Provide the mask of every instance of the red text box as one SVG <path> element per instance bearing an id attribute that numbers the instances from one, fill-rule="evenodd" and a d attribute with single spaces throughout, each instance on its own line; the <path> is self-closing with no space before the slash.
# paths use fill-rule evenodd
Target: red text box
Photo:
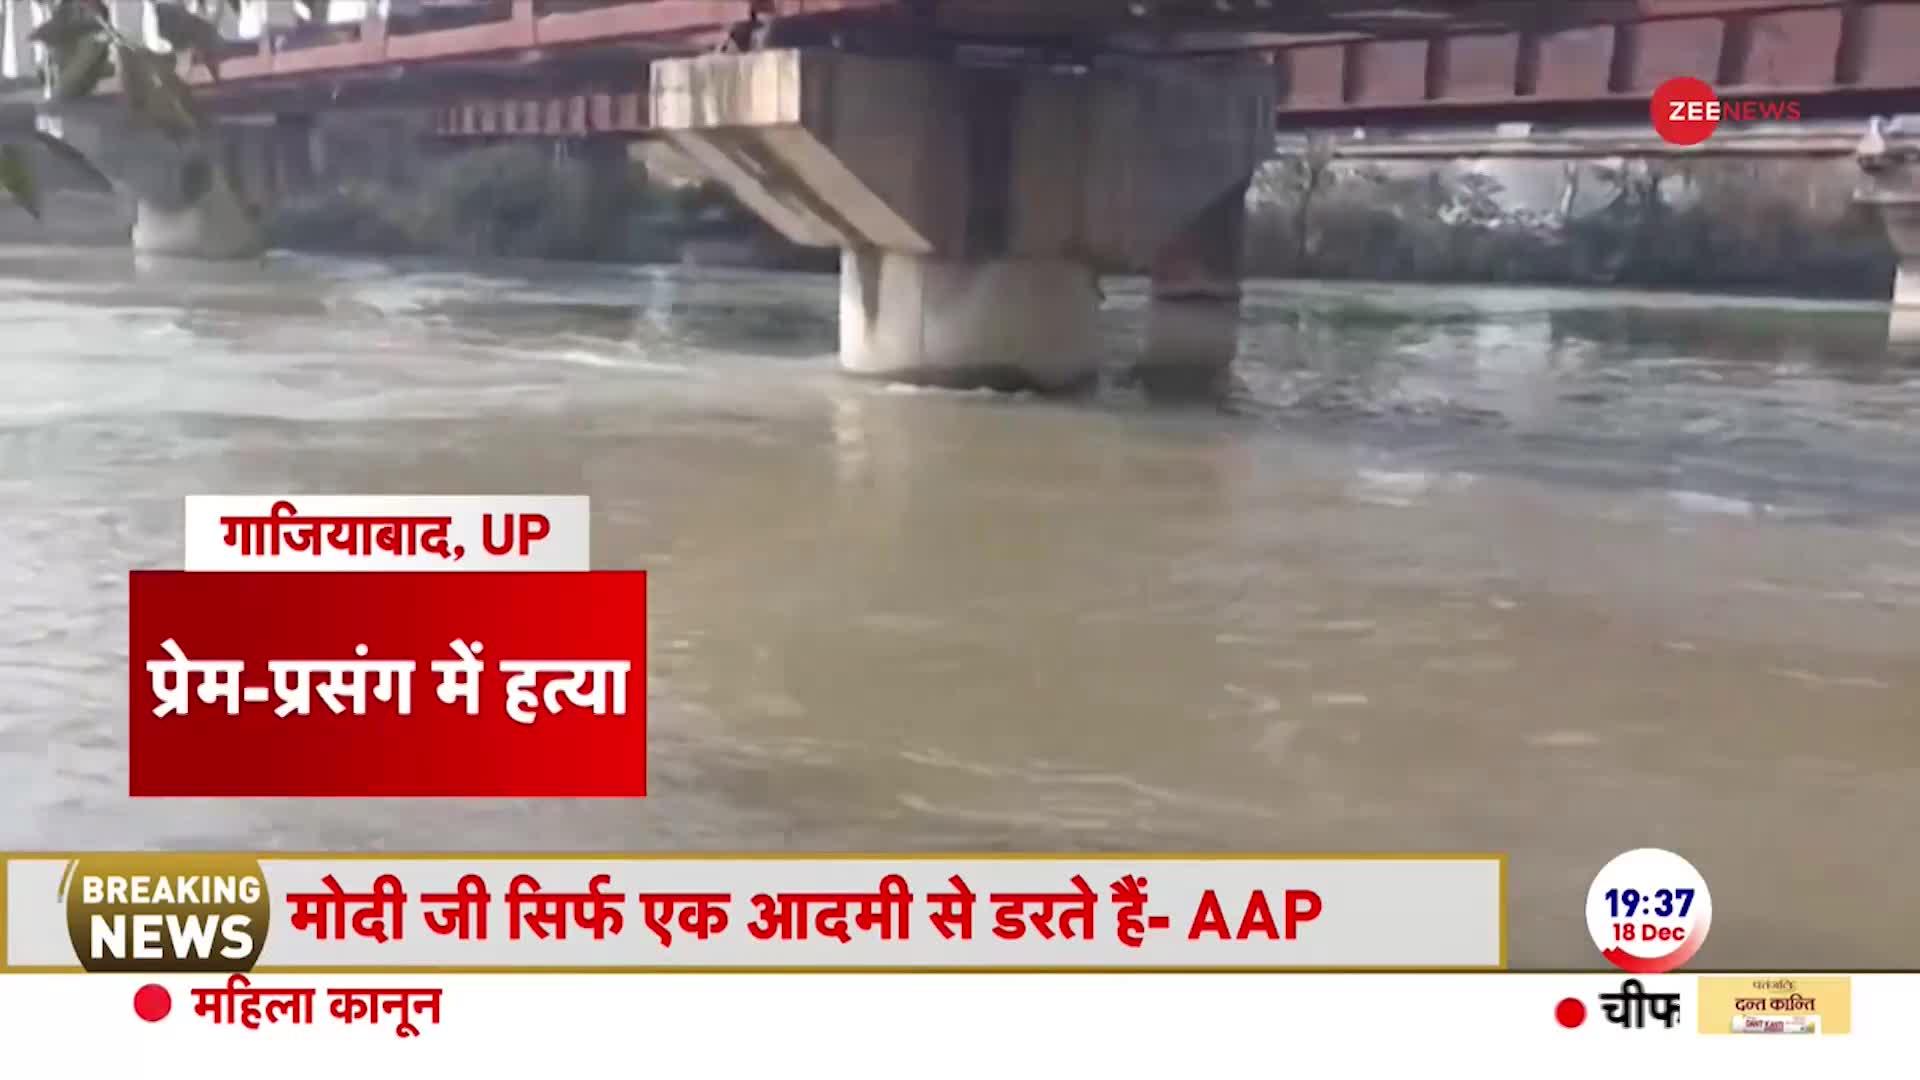
<path id="1" fill-rule="evenodd" d="M 306 797 L 636 797 L 645 795 L 646 575 L 639 571 L 360 574 L 133 571 L 130 584 L 130 794 L 134 796 Z M 434 663 L 464 665 L 475 677 L 473 695 L 441 695 L 461 678 Z M 343 664 L 389 665 L 361 671 L 362 697 L 354 696 L 355 677 Z M 452 644 L 481 646 L 467 662 Z M 182 672 L 182 655 L 197 668 Z"/>

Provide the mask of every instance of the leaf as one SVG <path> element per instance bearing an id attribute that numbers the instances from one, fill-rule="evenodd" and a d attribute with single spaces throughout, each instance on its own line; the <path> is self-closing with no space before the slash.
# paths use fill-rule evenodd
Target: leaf
<path id="1" fill-rule="evenodd" d="M 199 126 L 188 91 L 174 66 L 174 57 L 157 54 L 132 46 L 122 46 L 117 49 L 122 88 L 126 94 L 129 108 L 136 116 L 177 141 L 193 135 Z"/>
<path id="2" fill-rule="evenodd" d="M 170 109 L 181 129 L 188 132 L 196 131 L 199 127 L 199 116 L 194 104 L 190 89 L 180 74 L 177 66 L 172 57 L 151 54 L 153 61 L 152 68 L 165 105 Z"/>
<path id="3" fill-rule="evenodd" d="M 151 118 L 153 85 L 143 57 L 134 47 L 118 43 L 115 50 L 121 77 L 120 81 L 122 90 L 126 97 L 129 110 L 138 117 Z"/>
<path id="4" fill-rule="evenodd" d="M 159 33 L 177 53 L 186 53 L 208 69 L 210 75 L 217 81 L 219 57 L 223 42 L 219 28 L 212 22 L 171 0 L 149 0 L 156 14 L 156 26 Z"/>
<path id="5" fill-rule="evenodd" d="M 29 37 L 31 41 L 47 46 L 57 54 L 70 48 L 84 38 L 99 33 L 108 21 L 102 8 L 93 0 L 61 0 L 46 20 L 33 30 Z"/>
<path id="6" fill-rule="evenodd" d="M 86 96 L 92 92 L 109 69 L 110 45 L 104 37 L 94 36 L 80 40 L 62 60 L 56 78 L 56 96 L 64 101 Z"/>
<path id="7" fill-rule="evenodd" d="M 43 131 L 35 131 L 35 138 L 46 151 L 78 172 L 88 185 L 102 192 L 110 192 L 114 189 L 111 180 L 78 150 L 58 137 Z"/>
<path id="8" fill-rule="evenodd" d="M 0 189 L 4 189 L 18 204 L 37 220 L 41 218 L 41 208 L 38 189 L 26 151 L 21 145 L 13 143 L 0 145 Z"/>

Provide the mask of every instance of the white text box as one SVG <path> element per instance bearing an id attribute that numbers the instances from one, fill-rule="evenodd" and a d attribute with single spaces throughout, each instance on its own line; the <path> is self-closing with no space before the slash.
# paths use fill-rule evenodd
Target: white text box
<path id="1" fill-rule="evenodd" d="M 585 496 L 540 496 L 210 495 L 185 498 L 184 568 L 189 571 L 582 571 L 590 569 L 589 499 Z"/>

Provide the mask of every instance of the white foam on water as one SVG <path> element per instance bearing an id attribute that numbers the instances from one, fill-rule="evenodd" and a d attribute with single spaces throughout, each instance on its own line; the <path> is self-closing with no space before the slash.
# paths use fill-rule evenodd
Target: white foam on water
<path id="1" fill-rule="evenodd" d="M 1748 500 L 1694 491 L 1677 490 L 1665 492 L 1668 501 L 1683 512 L 1706 515 L 1754 518 L 1769 514 L 1772 508 L 1766 504 Z"/>

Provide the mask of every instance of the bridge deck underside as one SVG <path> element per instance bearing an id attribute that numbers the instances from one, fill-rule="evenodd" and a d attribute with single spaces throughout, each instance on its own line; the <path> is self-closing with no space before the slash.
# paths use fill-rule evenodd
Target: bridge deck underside
<path id="1" fill-rule="evenodd" d="M 1648 94 L 1667 77 L 1692 74 L 1715 85 L 1724 97 L 1793 95 L 1811 116 L 1920 110 L 1920 2 L 1913 0 L 1315 0 L 940 0 L 762 0 L 771 22 L 798 33 L 797 43 L 961 48 L 1037 50 L 1053 59 L 1097 63 L 1132 56 L 1258 53 L 1273 64 L 1281 125 L 1472 123 L 1510 119 L 1598 120 L 1643 115 Z M 234 46 L 216 86 L 203 68 L 188 72 L 213 109 L 232 112 L 295 111 L 359 104 L 429 104 L 438 107 L 443 134 L 483 136 L 645 134 L 647 60 L 718 48 L 750 12 L 749 0 L 483 0 L 436 16 L 332 28 L 320 42 L 310 33 Z"/>

